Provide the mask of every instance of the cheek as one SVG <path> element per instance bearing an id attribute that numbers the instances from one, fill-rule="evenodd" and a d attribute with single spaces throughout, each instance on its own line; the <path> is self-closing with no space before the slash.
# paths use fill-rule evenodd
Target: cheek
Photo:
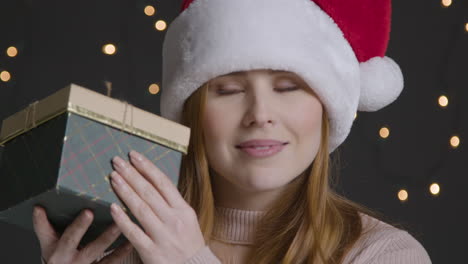
<path id="1" fill-rule="evenodd" d="M 298 130 L 310 136 L 312 133 L 317 135 L 317 131 L 321 132 L 322 118 L 322 106 L 317 99 L 309 99 L 304 102 L 295 104 L 295 107 L 291 108 L 290 106 L 289 116 L 289 120 L 294 123 Z"/>
<path id="2" fill-rule="evenodd" d="M 233 145 L 235 135 L 233 134 L 235 130 L 234 126 L 236 124 L 235 116 L 231 114 L 227 115 L 226 113 L 229 113 L 229 110 L 225 108 L 221 108 L 216 104 L 211 105 L 206 104 L 203 123 L 204 139 L 206 143 L 205 145 L 208 157 L 212 161 L 217 161 L 226 158 L 230 150 L 231 145 Z"/>
<path id="3" fill-rule="evenodd" d="M 299 104 L 299 103 L 290 111 L 294 111 L 289 120 L 291 122 L 291 126 L 296 127 L 295 132 L 298 139 L 299 145 L 300 155 L 305 158 L 309 161 L 314 159 L 320 145 L 321 136 L 322 130 L 322 115 L 323 113 L 322 106 L 317 99 L 315 99 Z"/>
<path id="4" fill-rule="evenodd" d="M 226 115 L 224 115 L 222 109 L 217 109 L 214 107 L 207 106 L 205 111 L 204 116 L 203 126 L 204 132 L 207 142 L 214 141 L 219 141 L 226 136 L 226 131 L 229 126 L 229 122 L 227 119 Z"/>

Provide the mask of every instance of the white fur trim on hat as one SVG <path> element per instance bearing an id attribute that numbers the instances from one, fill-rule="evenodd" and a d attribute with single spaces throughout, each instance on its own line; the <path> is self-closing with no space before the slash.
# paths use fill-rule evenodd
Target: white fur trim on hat
<path id="1" fill-rule="evenodd" d="M 210 79 L 236 71 L 246 71 L 256 69 L 267 69 L 291 71 L 302 77 L 319 97 L 329 117 L 330 123 L 329 153 L 335 150 L 349 134 L 359 104 L 361 67 L 351 47 L 334 21 L 311 0 L 233 0 L 229 1 L 213 0 L 196 0 L 172 22 L 167 31 L 163 45 L 163 73 L 161 99 L 161 116 L 180 123 L 183 104 L 192 93 Z M 372 93 L 366 92 L 371 97 Z"/>

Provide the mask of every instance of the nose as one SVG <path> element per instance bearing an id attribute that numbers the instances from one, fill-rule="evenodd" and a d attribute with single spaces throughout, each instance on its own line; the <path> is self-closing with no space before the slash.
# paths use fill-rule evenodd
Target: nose
<path id="1" fill-rule="evenodd" d="M 273 124 L 273 115 L 271 105 L 266 98 L 262 98 L 258 96 L 252 96 L 247 103 L 247 108 L 244 117 L 243 122 L 244 126 L 249 127 L 254 126 L 263 127 L 268 124 Z"/>

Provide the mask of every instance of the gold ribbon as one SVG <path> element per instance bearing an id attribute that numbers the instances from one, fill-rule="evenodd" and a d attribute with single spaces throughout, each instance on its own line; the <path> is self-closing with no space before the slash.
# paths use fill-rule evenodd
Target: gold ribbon
<path id="1" fill-rule="evenodd" d="M 26 115 L 25 119 L 24 130 L 27 131 L 36 127 L 37 126 L 36 121 L 36 107 L 39 101 L 34 101 L 33 103 L 29 104 L 29 105 L 26 109 Z"/>
<path id="2" fill-rule="evenodd" d="M 135 131 L 135 129 L 133 125 L 133 105 L 130 104 L 126 101 L 121 101 L 124 105 L 124 111 L 122 125 L 120 131 L 122 132 L 127 128 L 126 119 L 127 111 L 129 105 L 130 107 L 130 126 L 129 128 L 131 132 Z"/>
<path id="3" fill-rule="evenodd" d="M 67 111 L 116 128 L 122 132 L 124 131 L 141 137 L 152 141 L 186 154 L 187 154 L 187 146 L 182 145 L 173 141 L 162 137 L 148 131 L 145 131 L 134 127 L 133 120 L 133 107 L 134 106 L 125 101 L 121 101 L 125 104 L 124 109 L 124 114 L 122 122 L 112 119 L 69 102 L 67 108 L 47 116 L 40 120 L 36 120 L 37 105 L 39 101 L 36 101 L 27 106 L 24 127 L 20 130 L 7 136 L 0 141 L 0 146 L 4 146 L 5 143 L 14 138 L 58 116 Z M 126 116 L 129 106 L 130 108 L 130 125 L 127 124 Z"/>
<path id="4" fill-rule="evenodd" d="M 125 132 L 133 134 L 152 141 L 186 154 L 187 154 L 187 146 L 182 145 L 171 140 L 161 137 L 156 134 L 133 127 L 133 120 L 131 126 L 132 130 L 128 129 L 124 117 L 124 122 L 118 121 L 81 107 L 80 106 L 69 103 L 68 107 L 68 111 L 88 118 L 95 121 L 105 124 Z"/>

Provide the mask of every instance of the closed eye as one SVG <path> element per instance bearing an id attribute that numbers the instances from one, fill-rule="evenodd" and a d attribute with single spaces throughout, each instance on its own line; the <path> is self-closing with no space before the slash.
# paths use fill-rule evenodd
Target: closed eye
<path id="1" fill-rule="evenodd" d="M 241 91 L 232 91 L 218 90 L 218 92 L 217 90 L 218 94 L 223 95 L 236 94 L 234 93 L 243 92 Z"/>
<path id="2" fill-rule="evenodd" d="M 286 88 L 276 89 L 283 92 L 284 91 L 292 91 L 300 89 L 296 86 L 292 87 L 290 87 Z"/>

